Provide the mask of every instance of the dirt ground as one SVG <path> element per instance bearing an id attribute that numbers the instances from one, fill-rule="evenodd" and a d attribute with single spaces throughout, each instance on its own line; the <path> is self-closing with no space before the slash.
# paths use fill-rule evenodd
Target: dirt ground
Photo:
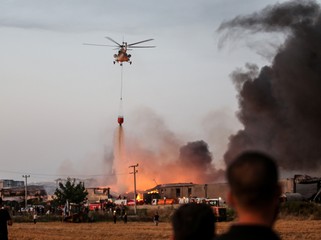
<path id="1" fill-rule="evenodd" d="M 64 239 L 69 240 L 101 240 L 105 239 L 114 240 L 124 240 L 135 239 L 139 240 L 156 239 L 170 239 L 171 231 L 171 224 L 162 222 L 158 226 L 154 226 L 152 222 L 129 222 L 125 225 L 122 221 L 115 224 L 110 222 L 88 223 L 70 223 L 54 222 L 48 223 L 38 222 L 37 224 L 29 223 L 14 223 L 14 225 L 9 228 L 9 239 L 13 240 L 17 239 L 22 240 L 59 240 Z M 283 240 L 300 240 L 304 239 L 315 240 L 319 240 L 321 235 L 321 221 L 307 220 L 302 221 L 294 220 L 279 220 L 276 225 L 275 228 L 280 234 Z M 231 223 L 217 223 L 217 232 L 220 233 L 226 231 Z"/>

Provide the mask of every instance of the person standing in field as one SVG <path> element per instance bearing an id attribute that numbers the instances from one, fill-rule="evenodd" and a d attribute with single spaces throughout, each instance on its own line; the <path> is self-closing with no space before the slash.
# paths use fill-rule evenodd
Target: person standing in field
<path id="1" fill-rule="evenodd" d="M 216 239 L 218 240 L 280 240 L 280 237 L 273 230 L 273 226 L 276 220 L 279 208 L 279 198 L 281 194 L 281 188 L 278 182 L 278 169 L 274 160 L 269 156 L 259 152 L 249 151 L 241 154 L 228 166 L 226 174 L 230 189 L 227 198 L 228 203 L 234 208 L 238 216 L 238 220 L 237 223 L 231 226 L 227 233 L 223 234 Z"/>
<path id="2" fill-rule="evenodd" d="M 114 210 L 113 213 L 113 219 L 115 225 L 117 221 L 117 217 L 116 213 L 117 215 L 116 210 Z"/>
<path id="3" fill-rule="evenodd" d="M 213 240 L 215 235 L 215 216 L 212 208 L 208 205 L 204 203 L 199 204 L 195 203 L 189 203 L 180 206 L 174 213 L 172 219 L 173 234 L 172 239 L 175 240 L 194 240 L 198 239 L 207 240 Z"/>
<path id="4" fill-rule="evenodd" d="M 127 212 L 125 212 L 123 218 L 124 223 L 126 224 L 128 219 L 127 216 Z"/>
<path id="5" fill-rule="evenodd" d="M 153 218 L 153 219 L 155 226 L 158 226 L 159 222 L 159 216 L 158 212 L 156 212 Z"/>
<path id="6" fill-rule="evenodd" d="M 35 224 L 37 223 L 37 211 L 34 211 L 33 218 L 34 225 Z"/>
<path id="7" fill-rule="evenodd" d="M 0 198 L 0 240 L 8 240 L 8 232 L 7 225 L 11 226 L 12 224 L 12 220 L 10 215 L 7 209 L 4 209 L 2 205 L 2 198 Z"/>

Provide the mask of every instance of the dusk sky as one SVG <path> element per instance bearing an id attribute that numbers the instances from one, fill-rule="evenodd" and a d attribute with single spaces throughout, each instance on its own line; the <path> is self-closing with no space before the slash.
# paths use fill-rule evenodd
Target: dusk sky
<path id="1" fill-rule="evenodd" d="M 104 156 L 112 154 L 114 137 L 118 124 L 121 67 L 113 62 L 114 48 L 87 46 L 82 43 L 113 44 L 104 37 L 108 36 L 119 42 L 125 41 L 129 43 L 154 38 L 148 45 L 156 45 L 154 49 L 136 49 L 132 51 L 132 66 L 124 62 L 123 75 L 123 100 L 124 128 L 127 138 L 137 138 L 152 149 L 154 138 L 143 134 L 155 126 L 150 122 L 156 122 L 179 138 L 185 144 L 192 141 L 203 140 L 207 142 L 217 167 L 224 169 L 223 155 L 226 150 L 229 136 L 242 128 L 235 115 L 238 109 L 236 91 L 229 74 L 236 69 L 244 67 L 246 63 L 255 63 L 261 67 L 270 62 L 275 50 L 282 41 L 282 35 L 270 34 L 248 35 L 244 38 L 241 34 L 224 38 L 224 32 L 217 33 L 217 29 L 223 21 L 260 10 L 268 5 L 285 1 L 267 0 L 199 0 L 155 1 L 55 0 L 0 0 L 0 120 L 0 179 L 24 180 L 22 174 L 30 174 L 29 182 L 48 181 L 67 176 L 83 178 L 105 174 L 103 164 Z"/>

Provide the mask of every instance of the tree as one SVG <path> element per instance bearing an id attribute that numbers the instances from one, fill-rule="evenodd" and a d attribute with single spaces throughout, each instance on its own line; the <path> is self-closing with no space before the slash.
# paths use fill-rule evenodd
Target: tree
<path id="1" fill-rule="evenodd" d="M 61 205 L 66 203 L 67 199 L 70 203 L 74 203 L 78 204 L 84 201 L 84 200 L 88 194 L 88 193 L 85 188 L 83 183 L 81 182 L 76 183 L 76 179 L 67 178 L 67 180 L 65 184 L 64 185 L 61 181 L 59 184 L 59 188 L 56 189 L 55 194 L 57 203 Z"/>

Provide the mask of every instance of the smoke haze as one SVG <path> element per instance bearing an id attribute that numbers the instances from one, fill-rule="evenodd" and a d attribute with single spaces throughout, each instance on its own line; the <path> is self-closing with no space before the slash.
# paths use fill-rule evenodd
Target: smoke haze
<path id="1" fill-rule="evenodd" d="M 133 115 L 133 121 L 136 128 L 131 130 L 122 141 L 119 141 L 119 135 L 115 134 L 115 143 L 113 165 L 116 169 L 115 170 L 117 182 L 112 188 L 120 192 L 125 192 L 133 189 L 133 175 L 118 175 L 117 172 L 126 171 L 128 173 L 134 169 L 129 169 L 129 165 L 139 164 L 137 178 L 137 188 L 142 190 L 153 187 L 158 184 L 184 182 L 203 183 L 209 183 L 223 179 L 224 174 L 224 170 L 216 170 L 212 154 L 209 149 L 208 144 L 203 140 L 188 142 L 181 140 L 183 137 L 173 133 L 165 124 L 162 118 L 149 109 L 139 109 Z M 122 133 L 123 137 L 127 128 L 122 127 Z M 106 164 L 110 164 L 110 162 L 106 160 Z M 120 148 L 119 144 L 123 145 Z"/>
<path id="2" fill-rule="evenodd" d="M 225 157 L 225 162 L 228 163 L 241 151 L 249 149 L 256 149 L 268 152 L 276 157 L 281 168 L 285 170 L 313 170 L 321 166 L 321 161 L 321 76 L 321 29 L 320 6 L 314 1 L 301 1 L 297 0 L 269 6 L 260 11 L 247 16 L 239 16 L 231 20 L 222 23 L 217 31 L 224 33 L 220 43 L 230 34 L 234 35 L 240 32 L 243 36 L 251 33 L 275 31 L 285 33 L 287 38 L 279 48 L 270 66 L 265 66 L 260 69 L 254 64 L 246 64 L 245 70 L 237 69 L 230 75 L 238 92 L 239 109 L 238 118 L 245 128 L 230 137 L 230 142 Z"/>

